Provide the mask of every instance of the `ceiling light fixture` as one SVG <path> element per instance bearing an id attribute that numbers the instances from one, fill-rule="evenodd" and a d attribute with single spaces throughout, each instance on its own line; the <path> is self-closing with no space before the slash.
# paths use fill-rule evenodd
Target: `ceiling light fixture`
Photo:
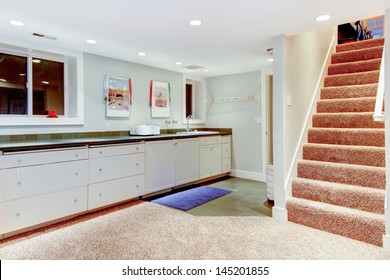
<path id="1" fill-rule="evenodd" d="M 211 70 L 207 69 L 202 70 L 205 72 L 209 72 Z"/>
<path id="2" fill-rule="evenodd" d="M 203 23 L 199 20 L 191 20 L 189 23 L 189 25 L 194 26 L 198 26 L 202 24 Z"/>
<path id="3" fill-rule="evenodd" d="M 138 52 L 138 56 L 146 56 L 146 53 L 144 52 Z"/>
<path id="4" fill-rule="evenodd" d="M 86 43 L 91 44 L 95 44 L 98 42 L 96 40 L 92 39 L 88 39 L 87 38 Z"/>
<path id="5" fill-rule="evenodd" d="M 176 65 L 182 65 L 182 62 L 180 61 L 175 62 Z"/>
<path id="6" fill-rule="evenodd" d="M 269 62 L 273 62 L 274 61 L 273 54 L 273 48 L 270 48 L 266 50 L 267 52 L 270 56 L 271 57 L 266 60 Z"/>
<path id="7" fill-rule="evenodd" d="M 20 26 L 20 27 L 25 25 L 22 21 L 16 20 L 11 20 L 8 22 L 12 25 L 16 26 Z"/>
<path id="8" fill-rule="evenodd" d="M 40 83 L 47 85 L 50 83 L 47 81 L 43 81 Z"/>
<path id="9" fill-rule="evenodd" d="M 0 78 L 0 82 L 4 82 L 4 83 L 8 81 L 6 79 Z"/>
<path id="10" fill-rule="evenodd" d="M 42 61 L 39 59 L 32 59 L 32 62 L 35 63 L 39 63 Z"/>
<path id="11" fill-rule="evenodd" d="M 316 17 L 316 21 L 319 21 L 320 22 L 329 20 L 331 17 L 330 15 L 323 15 Z"/>

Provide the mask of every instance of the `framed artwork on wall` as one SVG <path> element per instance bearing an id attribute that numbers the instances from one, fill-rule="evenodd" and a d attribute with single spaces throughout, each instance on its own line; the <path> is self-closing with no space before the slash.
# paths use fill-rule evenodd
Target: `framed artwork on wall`
<path id="1" fill-rule="evenodd" d="M 106 117 L 130 117 L 130 109 L 132 102 L 132 92 L 131 79 L 106 75 L 104 83 L 105 98 L 106 106 Z"/>
<path id="2" fill-rule="evenodd" d="M 170 84 L 167 82 L 151 81 L 150 86 L 150 96 L 151 116 L 154 117 L 169 117 L 170 115 L 170 103 L 171 99 L 170 94 Z"/>

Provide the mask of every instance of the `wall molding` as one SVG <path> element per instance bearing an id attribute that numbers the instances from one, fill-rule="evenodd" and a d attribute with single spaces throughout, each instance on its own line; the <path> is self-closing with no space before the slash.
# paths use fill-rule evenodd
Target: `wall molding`
<path id="1" fill-rule="evenodd" d="M 266 177 L 264 173 L 254 172 L 242 170 L 232 170 L 231 172 L 231 176 L 244 179 L 248 179 L 256 181 L 265 182 L 266 182 Z"/>

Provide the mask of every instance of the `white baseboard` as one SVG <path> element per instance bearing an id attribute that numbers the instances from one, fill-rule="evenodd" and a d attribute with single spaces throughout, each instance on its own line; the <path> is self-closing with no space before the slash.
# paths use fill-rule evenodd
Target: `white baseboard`
<path id="1" fill-rule="evenodd" d="M 390 236 L 388 235 L 384 235 L 383 238 L 383 246 L 384 250 L 389 251 L 390 253 Z"/>
<path id="2" fill-rule="evenodd" d="M 275 207 L 276 206 L 272 207 L 272 217 L 277 220 L 284 221 L 288 221 L 287 212 L 287 210 L 283 208 Z"/>
<path id="3" fill-rule="evenodd" d="M 232 170 L 230 175 L 234 177 L 246 179 L 263 182 L 266 182 L 266 178 L 265 174 L 261 173 L 247 171 L 241 170 Z"/>

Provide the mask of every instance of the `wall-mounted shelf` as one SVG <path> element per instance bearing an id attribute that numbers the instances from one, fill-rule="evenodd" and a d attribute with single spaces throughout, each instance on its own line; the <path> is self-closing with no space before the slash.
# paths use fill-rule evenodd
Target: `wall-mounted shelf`
<path id="1" fill-rule="evenodd" d="M 241 102 L 245 102 L 254 100 L 254 96 L 252 95 L 248 95 L 248 96 L 230 97 L 212 97 L 212 102 L 215 103 L 226 103 Z"/>

